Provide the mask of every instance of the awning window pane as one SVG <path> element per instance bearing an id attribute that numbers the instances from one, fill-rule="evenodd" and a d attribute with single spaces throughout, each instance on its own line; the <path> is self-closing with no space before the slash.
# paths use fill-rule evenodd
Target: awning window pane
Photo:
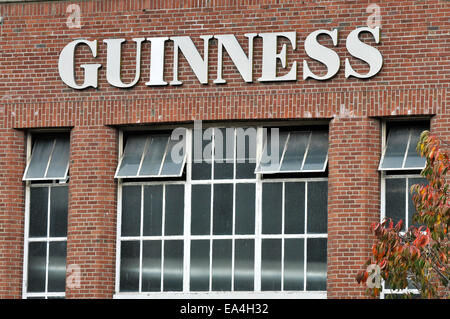
<path id="1" fill-rule="evenodd" d="M 49 178 L 53 178 L 58 179 L 65 178 L 69 163 L 70 143 L 68 138 L 63 138 L 59 137 L 61 138 L 56 138 L 56 141 L 47 172 L 46 177 Z"/>
<path id="2" fill-rule="evenodd" d="M 61 180 L 66 179 L 68 170 L 69 162 L 70 143 L 68 137 L 59 136 L 57 137 L 36 137 L 32 151 L 31 158 L 25 171 L 23 180 Z"/>
<path id="3" fill-rule="evenodd" d="M 416 148 L 422 131 L 427 129 L 424 125 L 412 128 L 406 127 L 395 127 L 390 130 L 387 141 L 385 151 L 380 162 L 380 170 L 391 170 L 414 169 L 423 169 L 425 166 L 426 160 L 417 153 Z"/>
<path id="4" fill-rule="evenodd" d="M 325 171 L 327 162 L 328 148 L 328 133 L 325 131 L 318 131 L 312 133 L 304 166 L 303 165 L 302 171 Z"/>
<path id="5" fill-rule="evenodd" d="M 388 136 L 386 149 L 384 157 L 382 160 L 381 169 L 402 169 L 404 157 L 408 143 L 409 135 L 409 128 L 392 128 Z"/>
<path id="6" fill-rule="evenodd" d="M 425 167 L 426 163 L 426 158 L 419 155 L 416 149 L 420 138 L 421 133 L 427 128 L 419 127 L 417 128 L 412 128 L 411 131 L 411 136 L 409 145 L 408 152 L 405 163 L 405 168 L 418 168 L 422 169 Z"/>
<path id="7" fill-rule="evenodd" d="M 264 149 L 256 170 L 255 173 L 276 173 L 280 171 L 280 163 L 289 133 L 287 132 L 279 132 L 279 134 L 271 134 L 273 129 L 267 129 L 267 136 L 264 142 Z"/>
<path id="8" fill-rule="evenodd" d="M 54 142 L 54 139 L 48 138 L 38 138 L 35 142 L 32 152 L 32 156 L 27 168 L 26 173 L 24 180 L 33 179 L 44 179 L 45 175 L 52 150 Z"/>
<path id="9" fill-rule="evenodd" d="M 183 171 L 186 153 L 185 147 L 180 147 L 180 143 L 186 143 L 182 140 L 175 140 L 170 138 L 161 173 L 162 176 L 181 176 Z"/>
<path id="10" fill-rule="evenodd" d="M 302 167 L 304 156 L 309 140 L 311 133 L 309 132 L 291 132 L 289 138 L 280 171 L 301 171 Z"/>
<path id="11" fill-rule="evenodd" d="M 147 139 L 147 136 L 134 136 L 128 138 L 125 148 L 124 153 L 117 176 L 121 177 L 132 176 L 136 176 L 141 162 L 142 156 Z"/>
<path id="12" fill-rule="evenodd" d="M 150 143 L 146 151 L 140 172 L 139 171 L 139 176 L 154 176 L 159 175 L 163 159 L 164 159 L 164 155 L 167 149 L 167 144 L 169 140 L 169 135 L 156 135 L 150 137 Z"/>
<path id="13" fill-rule="evenodd" d="M 185 138 L 180 140 L 171 138 L 170 134 L 155 134 L 151 135 L 130 136 L 125 144 L 124 154 L 120 163 L 116 178 L 126 178 L 157 177 L 172 177 L 181 176 L 186 161 Z"/>
<path id="14" fill-rule="evenodd" d="M 267 135 L 267 143 L 264 143 L 264 149 L 263 154 L 254 173 L 272 174 L 287 172 L 293 173 L 296 172 L 322 172 L 326 169 L 328 154 L 328 131 L 304 131 L 302 132 L 280 132 L 279 139 L 275 136 Z M 278 143 L 278 153 L 272 152 L 272 148 L 277 148 L 275 143 Z"/>

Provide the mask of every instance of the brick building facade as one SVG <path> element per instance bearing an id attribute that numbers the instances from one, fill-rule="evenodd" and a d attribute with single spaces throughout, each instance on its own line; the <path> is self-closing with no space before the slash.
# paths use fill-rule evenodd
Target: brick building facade
<path id="1" fill-rule="evenodd" d="M 415 138 L 414 128 L 428 128 L 445 140 L 450 140 L 450 110 L 447 105 L 449 76 L 449 3 L 442 0 L 414 1 L 379 0 L 381 36 L 378 44 L 368 32 L 361 34 L 363 41 L 379 51 L 384 59 L 382 69 L 369 80 L 345 76 L 345 59 L 360 75 L 369 72 L 368 65 L 350 54 L 346 47 L 346 38 L 355 28 L 366 27 L 372 13 L 366 11 L 373 1 L 189 0 L 88 0 L 82 1 L 1 1 L 0 6 L 0 158 L 0 298 L 40 297 L 105 298 L 128 296 L 168 297 L 170 293 L 188 295 L 199 293 L 254 296 L 364 298 L 364 288 L 356 284 L 354 277 L 367 258 L 373 241 L 368 227 L 393 210 L 411 215 L 407 193 L 397 188 L 395 181 L 408 184 L 421 171 L 407 165 L 407 148 L 401 168 L 384 170 L 380 162 L 397 136 L 400 141 L 405 131 L 412 133 L 403 140 L 408 143 Z M 323 170 L 268 174 L 255 173 L 241 182 L 235 171 L 226 183 L 214 176 L 202 184 L 193 175 L 196 169 L 189 154 L 179 176 L 119 177 L 116 172 L 128 145 L 141 137 L 182 126 L 191 130 L 195 120 L 201 120 L 206 127 L 233 127 L 276 127 L 296 138 L 295 132 L 311 132 L 310 140 L 318 129 L 325 129 L 329 141 Z M 287 38 L 280 37 L 276 49 L 279 54 L 285 44 L 287 64 L 276 63 L 276 74 L 281 76 L 294 68 L 296 81 L 262 81 L 263 37 L 254 36 L 252 80 L 246 83 L 227 52 L 223 54 L 223 84 L 216 84 L 218 61 L 218 39 L 209 39 L 207 84 L 202 84 L 183 54 L 178 55 L 178 78 L 183 85 L 171 85 L 174 67 L 174 42 L 165 41 L 164 79 L 169 85 L 149 86 L 151 50 L 150 40 L 142 42 L 140 80 L 131 88 L 117 88 L 107 82 L 107 44 L 102 40 L 123 38 L 121 79 L 125 84 L 134 81 L 136 66 L 136 38 L 189 36 L 204 58 L 204 35 L 233 34 L 245 53 L 249 53 L 248 33 L 270 33 L 295 31 L 295 48 Z M 59 145 L 58 135 L 68 143 L 68 178 L 27 179 L 24 173 L 41 141 L 53 141 L 53 149 Z M 75 76 L 79 85 L 84 81 L 83 64 L 100 64 L 97 86 L 79 90 L 66 86 L 58 71 L 58 59 L 63 48 L 76 39 L 96 40 L 96 58 L 87 45 L 78 45 L 75 55 Z M 328 68 L 307 56 L 304 47 L 306 36 L 318 30 L 338 30 L 337 46 L 326 34 L 319 37 L 321 45 L 333 49 L 339 56 L 340 68 L 336 75 L 326 80 L 302 79 L 305 60 L 313 73 L 324 76 Z M 196 191 L 213 196 L 207 200 L 210 231 L 194 235 L 194 220 L 201 208 L 194 209 Z M 302 192 L 306 204 L 302 229 L 297 232 L 288 230 L 291 207 L 300 207 L 287 197 L 294 183 L 294 198 Z M 163 229 L 149 235 L 145 224 L 147 191 L 156 197 Z M 325 180 L 325 201 L 325 218 L 316 222 L 326 226 L 325 230 L 313 232 L 314 225 L 314 188 Z M 253 216 L 251 233 L 241 232 L 237 212 L 243 210 Z M 230 199 L 232 216 L 222 220 L 229 230 L 212 221 L 214 211 L 217 220 Z M 236 198 L 250 185 L 251 209 Z M 53 206 L 66 213 L 63 222 L 53 221 Z M 143 199 L 135 213 L 127 196 Z M 182 208 L 176 207 L 174 199 L 181 186 Z M 265 232 L 266 223 L 280 225 L 279 230 Z M 126 219 L 128 214 L 137 218 L 138 231 L 132 231 L 134 222 Z M 80 275 L 70 286 L 67 280 L 78 271 Z M 180 220 L 169 219 L 177 210 L 181 211 Z M 398 201 L 393 194 L 402 198 L 401 208 L 392 208 Z M 40 222 L 36 204 L 45 212 Z M 258 139 L 256 148 L 261 153 L 264 143 Z M 209 269 L 205 277 L 194 272 Z M 268 215 L 280 209 L 272 221 Z M 296 276 L 295 265 L 303 270 Z M 265 215 L 265 207 L 273 207 Z"/>

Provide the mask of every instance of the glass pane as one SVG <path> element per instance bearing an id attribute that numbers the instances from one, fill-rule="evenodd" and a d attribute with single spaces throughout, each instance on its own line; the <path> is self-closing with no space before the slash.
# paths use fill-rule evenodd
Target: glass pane
<path id="1" fill-rule="evenodd" d="M 298 183 L 286 182 L 285 185 L 285 234 L 304 234 L 305 228 L 305 182 Z"/>
<path id="2" fill-rule="evenodd" d="M 398 178 L 394 179 L 386 179 L 385 182 L 386 187 L 385 218 L 392 218 L 395 226 L 399 220 L 403 220 L 405 223 L 406 212 L 405 208 L 406 204 L 406 178 Z M 405 228 L 405 224 L 403 224 L 402 230 L 406 229 Z"/>
<path id="3" fill-rule="evenodd" d="M 143 247 L 142 270 L 142 291 L 161 291 L 161 251 L 161 240 L 152 240 L 150 241 L 143 241 Z"/>
<path id="4" fill-rule="evenodd" d="M 392 128 L 389 133 L 387 141 L 387 146 L 381 168 L 384 169 L 402 168 L 405 153 L 408 142 L 409 134 L 409 129 L 405 127 L 399 128 Z"/>
<path id="5" fill-rule="evenodd" d="M 302 167 L 304 155 L 310 136 L 310 132 L 291 132 L 281 167 L 280 171 L 300 171 Z"/>
<path id="6" fill-rule="evenodd" d="M 235 234 L 255 234 L 255 184 L 250 183 L 248 184 L 236 184 L 236 191 L 235 224 Z"/>
<path id="7" fill-rule="evenodd" d="M 261 291 L 274 291 L 281 290 L 281 239 L 262 239 L 262 252 L 261 275 Z"/>
<path id="8" fill-rule="evenodd" d="M 169 143 L 167 152 L 164 161 L 162 169 L 161 175 L 166 176 L 181 176 L 184 166 L 184 161 L 186 153 L 185 145 L 185 141 L 182 137 L 180 140 L 176 140 L 169 137 Z"/>
<path id="9" fill-rule="evenodd" d="M 236 160 L 237 158 L 236 167 L 236 179 L 253 179 L 256 177 L 254 172 L 256 163 L 256 138 L 257 132 L 256 128 L 251 127 L 249 128 L 236 128 Z"/>
<path id="10" fill-rule="evenodd" d="M 191 207 L 191 234 L 196 235 L 209 235 L 211 231 L 210 226 L 210 212 L 211 208 L 210 204 L 211 200 L 211 185 L 192 185 L 191 196 L 192 194 Z"/>
<path id="11" fill-rule="evenodd" d="M 50 216 L 50 237 L 67 237 L 67 226 L 68 204 L 68 186 L 59 186 L 57 187 L 52 187 L 51 190 Z"/>
<path id="12" fill-rule="evenodd" d="M 325 171 L 326 167 L 325 164 L 328 152 L 328 132 L 324 131 L 316 131 L 312 133 L 307 156 L 305 162 L 303 169 L 305 171 Z"/>
<path id="13" fill-rule="evenodd" d="M 166 151 L 167 146 L 169 139 L 169 135 L 154 135 L 150 137 L 150 143 L 146 151 L 140 172 L 139 171 L 139 176 L 144 176 L 159 175 L 160 170 L 163 158 Z"/>
<path id="14" fill-rule="evenodd" d="M 272 129 L 267 129 L 267 136 L 264 145 L 263 153 L 259 164 L 257 170 L 259 172 L 279 172 L 280 168 L 280 162 L 289 132 L 279 132 L 278 129 L 270 128 Z"/>
<path id="15" fill-rule="evenodd" d="M 31 158 L 26 176 L 27 179 L 36 178 L 44 178 L 45 172 L 46 171 L 49 159 L 53 146 L 54 142 L 54 138 L 37 138 L 34 145 Z"/>
<path id="16" fill-rule="evenodd" d="M 283 183 L 263 183 L 262 198 L 262 234 L 281 234 L 282 226 L 282 191 Z"/>
<path id="17" fill-rule="evenodd" d="M 233 210 L 233 184 L 214 184 L 213 210 L 213 234 L 216 235 L 232 234 Z"/>
<path id="18" fill-rule="evenodd" d="M 120 168 L 117 175 L 121 177 L 132 176 L 137 176 L 138 171 L 147 139 L 147 136 L 132 136 L 128 138 L 126 143 L 122 160 Z"/>
<path id="19" fill-rule="evenodd" d="M 426 158 L 419 155 L 416 150 L 422 131 L 426 130 L 428 128 L 423 127 L 419 127 L 417 128 L 411 128 L 411 138 L 407 156 L 405 164 L 405 168 L 424 168 L 426 164 Z"/>
<path id="20" fill-rule="evenodd" d="M 236 239 L 235 242 L 235 257 L 234 280 L 234 291 L 254 291 L 254 239 Z"/>
<path id="21" fill-rule="evenodd" d="M 29 233 L 29 237 L 47 237 L 47 229 L 48 207 L 48 187 L 30 187 L 30 212 Z"/>
<path id="22" fill-rule="evenodd" d="M 327 290 L 326 289 L 327 263 L 327 239 L 323 238 L 317 239 L 307 239 L 307 284 L 306 289 L 310 291 L 318 290 L 323 291 Z"/>
<path id="23" fill-rule="evenodd" d="M 232 240 L 213 240 L 212 273 L 212 291 L 231 291 L 232 265 Z"/>
<path id="24" fill-rule="evenodd" d="M 66 241 L 60 242 L 49 242 L 49 251 L 48 286 L 48 292 L 65 292 L 66 266 Z"/>
<path id="25" fill-rule="evenodd" d="M 413 201 L 412 199 L 413 195 L 410 191 L 412 186 L 417 184 L 422 185 L 427 185 L 428 183 L 427 179 L 425 178 L 411 178 L 409 179 L 408 180 L 408 195 L 409 199 L 408 210 L 408 223 L 407 227 L 409 228 L 410 226 L 414 224 L 415 228 L 416 227 L 420 226 L 416 223 L 413 223 L 413 216 L 416 212 L 415 206 Z"/>
<path id="26" fill-rule="evenodd" d="M 28 257 L 27 290 L 29 292 L 45 292 L 45 284 L 46 262 L 46 250 L 47 250 L 45 242 L 30 242 L 29 245 Z"/>
<path id="27" fill-rule="evenodd" d="M 210 240 L 192 240 L 191 243 L 191 251 L 190 274 L 190 291 L 209 291 L 209 283 L 210 261 Z"/>
<path id="28" fill-rule="evenodd" d="M 307 233 L 327 233 L 327 213 L 328 183 L 325 181 L 321 182 L 308 182 L 308 200 Z"/>
<path id="29" fill-rule="evenodd" d="M 56 142 L 55 146 L 49 166 L 46 177 L 51 178 L 64 178 L 66 174 L 67 169 L 69 162 L 70 147 L 70 143 L 69 138 L 59 137 L 56 138 Z"/>
<path id="30" fill-rule="evenodd" d="M 163 283 L 164 291 L 183 291 L 183 240 L 168 240 L 164 242 L 164 272 Z"/>
<path id="31" fill-rule="evenodd" d="M 143 232 L 144 236 L 160 236 L 162 233 L 162 211 L 163 189 L 163 185 L 152 185 L 148 186 L 144 186 L 144 219 Z"/>
<path id="32" fill-rule="evenodd" d="M 139 241 L 122 241 L 121 244 L 120 274 L 120 291 L 139 291 L 139 273 L 140 251 L 140 245 Z"/>
<path id="33" fill-rule="evenodd" d="M 141 186 L 122 186 L 122 211 L 121 236 L 140 236 L 141 210 Z"/>
<path id="34" fill-rule="evenodd" d="M 214 179 L 233 179 L 234 155 L 234 128 L 221 128 L 219 129 L 214 129 L 214 139 L 215 147 L 214 159 Z"/>
<path id="35" fill-rule="evenodd" d="M 304 239 L 285 239 L 284 248 L 284 290 L 304 290 Z"/>
<path id="36" fill-rule="evenodd" d="M 194 129 L 193 131 L 192 156 L 193 160 L 192 165 L 192 180 L 206 180 L 211 179 L 211 175 L 212 167 L 211 163 L 212 159 L 212 129 L 202 130 L 202 131 Z"/>
<path id="37" fill-rule="evenodd" d="M 165 235 L 183 235 L 184 209 L 184 185 L 166 185 L 165 188 Z"/>

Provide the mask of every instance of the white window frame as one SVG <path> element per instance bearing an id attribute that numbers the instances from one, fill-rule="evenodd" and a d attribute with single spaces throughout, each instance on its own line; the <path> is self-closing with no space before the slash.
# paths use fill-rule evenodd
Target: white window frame
<path id="1" fill-rule="evenodd" d="M 41 181 L 32 185 L 31 180 L 27 180 L 25 187 L 25 209 L 24 232 L 24 248 L 22 294 L 22 298 L 24 299 L 36 297 L 48 299 L 54 297 L 60 297 L 65 298 L 65 292 L 48 292 L 48 277 L 49 255 L 49 246 L 50 242 L 54 242 L 67 241 L 67 236 L 63 237 L 49 237 L 50 231 L 50 211 L 51 207 L 50 203 L 51 195 L 51 188 L 54 187 L 68 186 L 65 181 L 60 181 L 57 184 L 56 180 L 47 182 Z M 37 237 L 31 238 L 29 237 L 30 215 L 30 195 L 32 187 L 45 187 L 49 188 L 47 211 L 47 237 Z M 46 242 L 46 264 L 45 287 L 45 292 L 27 292 L 28 288 L 28 261 L 29 243 L 32 242 Z M 26 152 L 27 162 L 29 163 L 32 151 L 32 134 L 27 133 Z"/>
<path id="2" fill-rule="evenodd" d="M 192 141 L 193 129 L 187 127 L 186 139 L 187 160 L 186 165 L 186 180 L 180 181 L 136 182 L 125 182 L 121 179 L 118 180 L 117 230 L 116 247 L 116 272 L 115 293 L 113 297 L 117 299 L 140 298 L 165 299 L 194 299 L 198 298 L 227 299 L 231 298 L 246 299 L 261 298 L 274 299 L 281 298 L 286 299 L 290 298 L 315 299 L 324 299 L 328 296 L 326 291 L 306 291 L 307 243 L 307 238 L 328 238 L 328 234 L 308 234 L 306 230 L 307 224 L 307 214 L 305 214 L 305 233 L 297 235 L 284 234 L 284 213 L 283 217 L 282 234 L 266 235 L 261 234 L 262 224 L 262 209 L 261 204 L 262 184 L 270 182 L 283 182 L 283 190 L 285 182 L 303 182 L 320 181 L 328 181 L 328 177 L 314 178 L 278 178 L 262 179 L 262 174 L 255 174 L 255 179 L 236 179 L 236 159 L 234 163 L 234 179 L 214 179 L 214 164 L 211 169 L 211 180 L 192 180 Z M 120 292 L 120 266 L 121 250 L 122 186 L 127 185 L 162 185 L 185 184 L 184 223 L 184 234 L 179 236 L 172 236 L 126 237 L 130 240 L 157 239 L 178 239 L 184 241 L 183 282 L 183 291 L 177 292 L 168 291 L 154 292 Z M 203 239 L 207 240 L 212 238 L 217 239 L 254 239 L 254 250 L 255 254 L 254 263 L 254 291 L 189 291 L 190 269 L 190 251 L 191 239 Z M 213 235 L 211 230 L 211 235 L 190 235 L 191 207 L 191 186 L 198 184 L 233 184 L 233 194 L 235 195 L 236 183 L 250 183 L 255 184 L 255 235 Z M 284 238 L 304 238 L 304 291 L 261 291 L 261 244 L 263 238 L 274 238 L 281 239 L 284 244 Z M 262 152 L 263 127 L 257 126 L 256 159 Z M 122 155 L 123 149 L 123 132 L 119 131 L 119 159 Z M 232 266 L 234 269 L 234 241 L 232 241 Z M 305 184 L 305 201 L 307 202 L 307 188 Z M 218 124 L 210 127 L 218 128 L 225 127 Z M 235 215 L 235 205 L 233 205 L 233 219 Z M 283 268 L 284 257 L 282 252 L 282 272 Z M 235 228 L 234 219 L 233 221 L 233 234 Z M 251 127 L 244 124 L 241 127 Z M 142 219 L 141 221 L 141 235 L 142 233 Z M 165 253 L 162 246 L 162 255 Z M 214 163 L 214 157 L 210 161 Z M 233 201 L 237 198 L 233 195 Z M 142 250 L 139 257 L 142 258 Z M 213 223 L 211 218 L 211 228 Z M 212 255 L 210 250 L 210 259 Z"/>
<path id="3" fill-rule="evenodd" d="M 386 217 L 386 179 L 393 179 L 406 178 L 406 186 L 405 211 L 405 219 L 404 221 L 405 229 L 408 229 L 409 225 L 408 226 L 409 202 L 410 191 L 408 185 L 408 180 L 411 178 L 423 178 L 420 173 L 416 174 L 405 174 L 387 175 L 386 172 L 391 170 L 380 170 L 381 178 L 381 202 L 380 221 L 382 222 Z M 418 289 L 412 289 L 408 288 L 404 289 L 389 289 L 385 288 L 385 283 L 382 279 L 382 288 L 380 292 L 380 299 L 385 299 L 386 294 L 397 294 L 399 295 L 408 293 L 413 294 L 419 294 Z M 382 123 L 382 140 L 383 158 L 386 147 L 387 141 L 387 124 L 384 120 Z M 398 169 L 398 171 L 405 170 L 403 169 Z M 404 232 L 399 233 L 404 235 Z M 380 162 L 380 168 L 381 166 L 381 160 Z M 408 144 L 409 146 L 409 139 Z"/>

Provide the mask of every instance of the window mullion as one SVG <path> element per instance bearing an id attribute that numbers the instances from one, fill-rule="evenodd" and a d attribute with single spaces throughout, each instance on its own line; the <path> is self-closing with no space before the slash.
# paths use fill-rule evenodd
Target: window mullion
<path id="1" fill-rule="evenodd" d="M 140 245 L 139 260 L 139 292 L 142 292 L 142 282 L 143 270 L 142 266 L 143 262 L 143 242 L 142 238 L 143 234 L 144 216 L 144 187 L 146 187 L 142 185 L 141 188 L 141 206 L 140 213 L 141 217 L 140 228 L 140 237 L 139 241 Z"/>
<path id="2" fill-rule="evenodd" d="M 166 185 L 163 185 L 163 192 L 162 197 L 163 195 L 162 202 L 162 228 L 161 233 L 162 237 L 161 242 L 161 282 L 160 286 L 161 291 L 164 291 L 164 285 L 163 287 L 164 281 L 164 263 L 165 249 L 164 251 L 165 243 L 165 232 L 164 234 L 165 226 L 165 197 Z"/>
<path id="3" fill-rule="evenodd" d="M 304 234 L 305 232 L 304 245 L 304 277 L 303 275 L 304 281 L 304 285 L 303 290 L 306 291 L 307 289 L 307 284 L 306 286 L 307 280 L 307 242 L 308 238 L 307 234 L 308 206 L 308 200 L 307 202 L 308 196 L 308 187 L 309 183 L 305 181 L 305 200 L 304 198 L 305 204 L 305 210 L 304 214 L 305 218 Z"/>
<path id="4" fill-rule="evenodd" d="M 50 249 L 49 245 L 50 229 L 50 222 L 51 202 L 51 188 L 49 185 L 48 190 L 48 195 L 47 202 L 48 200 L 47 222 L 47 230 L 46 249 L 46 258 L 45 277 L 45 293 L 49 292 L 48 291 L 48 279 L 49 259 Z"/>
<path id="5" fill-rule="evenodd" d="M 261 291 L 261 243 L 262 215 L 262 174 L 256 174 L 255 206 L 255 254 L 254 258 L 255 270 L 254 290 L 258 292 Z M 257 158 L 262 156 L 263 148 L 263 128 L 259 127 L 257 130 L 256 152 Z"/>
<path id="6" fill-rule="evenodd" d="M 405 231 L 407 231 L 408 227 L 410 226 L 409 223 L 409 193 L 408 188 L 409 182 L 409 178 L 405 178 L 405 189 L 406 187 L 405 194 L 405 218 L 404 223 L 405 227 Z"/>
<path id="7" fill-rule="evenodd" d="M 285 188 L 286 182 L 282 182 L 282 219 L 281 240 L 281 291 L 285 290 L 284 289 L 284 245 L 285 241 L 284 237 L 285 223 Z"/>
<path id="8" fill-rule="evenodd" d="M 190 259 L 191 233 L 190 229 L 191 221 L 191 196 L 192 192 L 191 188 L 192 168 L 191 166 L 192 162 L 192 137 L 193 135 L 191 130 L 187 128 L 186 133 L 186 140 L 185 144 L 186 150 L 185 158 L 187 158 L 186 179 L 185 188 L 185 192 L 184 219 L 184 234 L 183 232 L 184 240 L 184 258 L 183 265 L 184 263 L 183 289 L 184 292 L 189 292 L 190 288 Z"/>

